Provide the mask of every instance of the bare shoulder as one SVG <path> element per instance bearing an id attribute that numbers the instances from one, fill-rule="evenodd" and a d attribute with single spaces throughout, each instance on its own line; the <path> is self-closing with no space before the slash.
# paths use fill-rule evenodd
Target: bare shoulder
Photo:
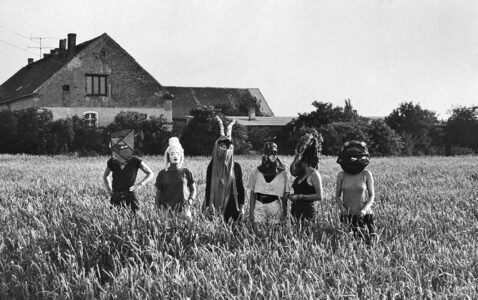
<path id="1" fill-rule="evenodd" d="M 369 170 L 364 170 L 365 176 L 368 178 L 373 178 L 372 172 Z"/>
<path id="2" fill-rule="evenodd" d="M 321 177 L 319 172 L 317 171 L 319 170 L 314 170 L 310 175 L 310 176 L 313 180 L 314 178 L 320 180 L 321 180 Z"/>

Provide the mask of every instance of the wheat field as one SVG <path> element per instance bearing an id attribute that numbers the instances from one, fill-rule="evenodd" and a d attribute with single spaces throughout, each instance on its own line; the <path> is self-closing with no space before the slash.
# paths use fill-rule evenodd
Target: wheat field
<path id="1" fill-rule="evenodd" d="M 306 230 L 290 225 L 253 230 L 247 223 L 227 227 L 218 219 L 211 221 L 204 219 L 198 210 L 204 198 L 207 157 L 187 158 L 185 166 L 192 170 L 198 186 L 198 194 L 192 222 L 180 220 L 160 220 L 154 208 L 154 187 L 152 181 L 140 191 L 141 210 L 135 219 L 108 206 L 109 199 L 102 185 L 102 175 L 108 157 L 82 158 L 66 156 L 47 157 L 0 155 L 0 299 L 231 299 L 415 299 L 478 299 L 478 160 L 476 156 L 452 157 L 373 158 L 368 168 L 374 174 L 376 195 L 374 210 L 379 238 L 372 248 L 352 238 L 338 220 L 338 212 L 333 203 L 335 177 L 339 169 L 334 158 L 325 158 L 319 163 L 326 198 L 317 205 L 319 213 L 315 223 Z M 240 156 L 235 159 L 241 164 L 246 179 L 259 162 L 259 156 Z M 162 165 L 163 157 L 143 157 L 157 175 Z M 282 157 L 284 164 L 289 165 L 292 157 Z"/>

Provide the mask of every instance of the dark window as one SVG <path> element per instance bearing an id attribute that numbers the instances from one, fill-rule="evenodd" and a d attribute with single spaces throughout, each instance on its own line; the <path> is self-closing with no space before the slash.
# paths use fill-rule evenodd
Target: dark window
<path id="1" fill-rule="evenodd" d="M 87 74 L 86 77 L 86 94 L 88 95 L 92 95 L 107 96 L 107 76 L 105 75 L 97 75 Z"/>
<path id="2" fill-rule="evenodd" d="M 106 56 L 106 51 L 103 47 L 100 51 L 100 56 L 101 58 L 105 58 Z"/>
<path id="3" fill-rule="evenodd" d="M 68 85 L 63 85 L 62 87 L 62 91 L 69 92 L 70 90 L 70 86 Z"/>

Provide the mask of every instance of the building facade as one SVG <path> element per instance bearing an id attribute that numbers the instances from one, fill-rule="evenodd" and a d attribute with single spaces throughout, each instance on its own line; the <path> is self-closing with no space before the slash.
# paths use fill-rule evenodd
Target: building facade
<path id="1" fill-rule="evenodd" d="M 59 48 L 52 50 L 50 54 L 45 54 L 43 59 L 34 62 L 30 58 L 27 64 L 3 84 L 0 88 L 0 109 L 20 109 L 35 106 L 52 110 L 54 119 L 65 118 L 77 115 L 86 119 L 90 122 L 99 125 L 105 125 L 112 122 L 117 113 L 124 111 L 135 111 L 150 116 L 163 116 L 167 121 L 172 122 L 172 102 L 163 98 L 165 91 L 159 83 L 119 45 L 105 33 L 105 34 L 76 46 L 76 34 L 69 34 L 68 39 L 60 40 Z"/>

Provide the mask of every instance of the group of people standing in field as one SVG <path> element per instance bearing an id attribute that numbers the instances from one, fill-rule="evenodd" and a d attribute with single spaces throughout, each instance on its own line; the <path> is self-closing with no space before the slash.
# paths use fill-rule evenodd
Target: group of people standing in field
<path id="1" fill-rule="evenodd" d="M 263 147 L 260 165 L 252 171 L 245 185 L 241 165 L 234 160 L 234 148 L 231 134 L 234 121 L 229 124 L 225 130 L 221 119 L 217 117 L 220 129 L 220 136 L 215 143 L 211 160 L 207 168 L 205 197 L 202 206 L 202 211 L 206 216 L 219 215 L 223 217 L 225 222 L 237 221 L 245 216 L 244 207 L 247 189 L 249 193 L 249 219 L 254 224 L 277 224 L 288 218 L 288 203 L 290 203 L 290 215 L 294 222 L 305 224 L 314 220 L 316 215 L 315 201 L 323 200 L 323 187 L 318 167 L 322 141 L 322 137 L 316 132 L 309 133 L 300 138 L 296 147 L 294 160 L 288 169 L 295 178 L 291 186 L 286 168 L 278 156 L 278 145 L 272 142 L 266 142 Z M 357 236 L 364 236 L 368 238 L 375 233 L 373 213 L 371 208 L 374 202 L 374 186 L 372 173 L 364 168 L 369 164 L 369 154 L 365 142 L 351 141 L 345 143 L 339 154 L 337 162 L 343 170 L 337 175 L 335 197 L 336 202 L 341 211 L 340 219 Z M 164 161 L 165 168 L 158 173 L 155 184 L 156 190 L 155 204 L 163 218 L 178 217 L 192 219 L 191 207 L 197 196 L 195 180 L 191 171 L 183 166 L 184 152 L 178 138 L 172 137 L 165 152 Z M 111 196 L 111 204 L 118 206 L 125 206 L 135 211 L 139 208 L 136 191 L 155 176 L 145 163 L 136 157 L 115 156 L 113 151 L 113 157 L 108 160 L 106 169 L 103 176 L 105 185 Z M 135 184 L 138 169 L 142 170 L 146 175 L 139 183 Z M 111 185 L 109 179 L 110 172 L 113 179 Z"/>

